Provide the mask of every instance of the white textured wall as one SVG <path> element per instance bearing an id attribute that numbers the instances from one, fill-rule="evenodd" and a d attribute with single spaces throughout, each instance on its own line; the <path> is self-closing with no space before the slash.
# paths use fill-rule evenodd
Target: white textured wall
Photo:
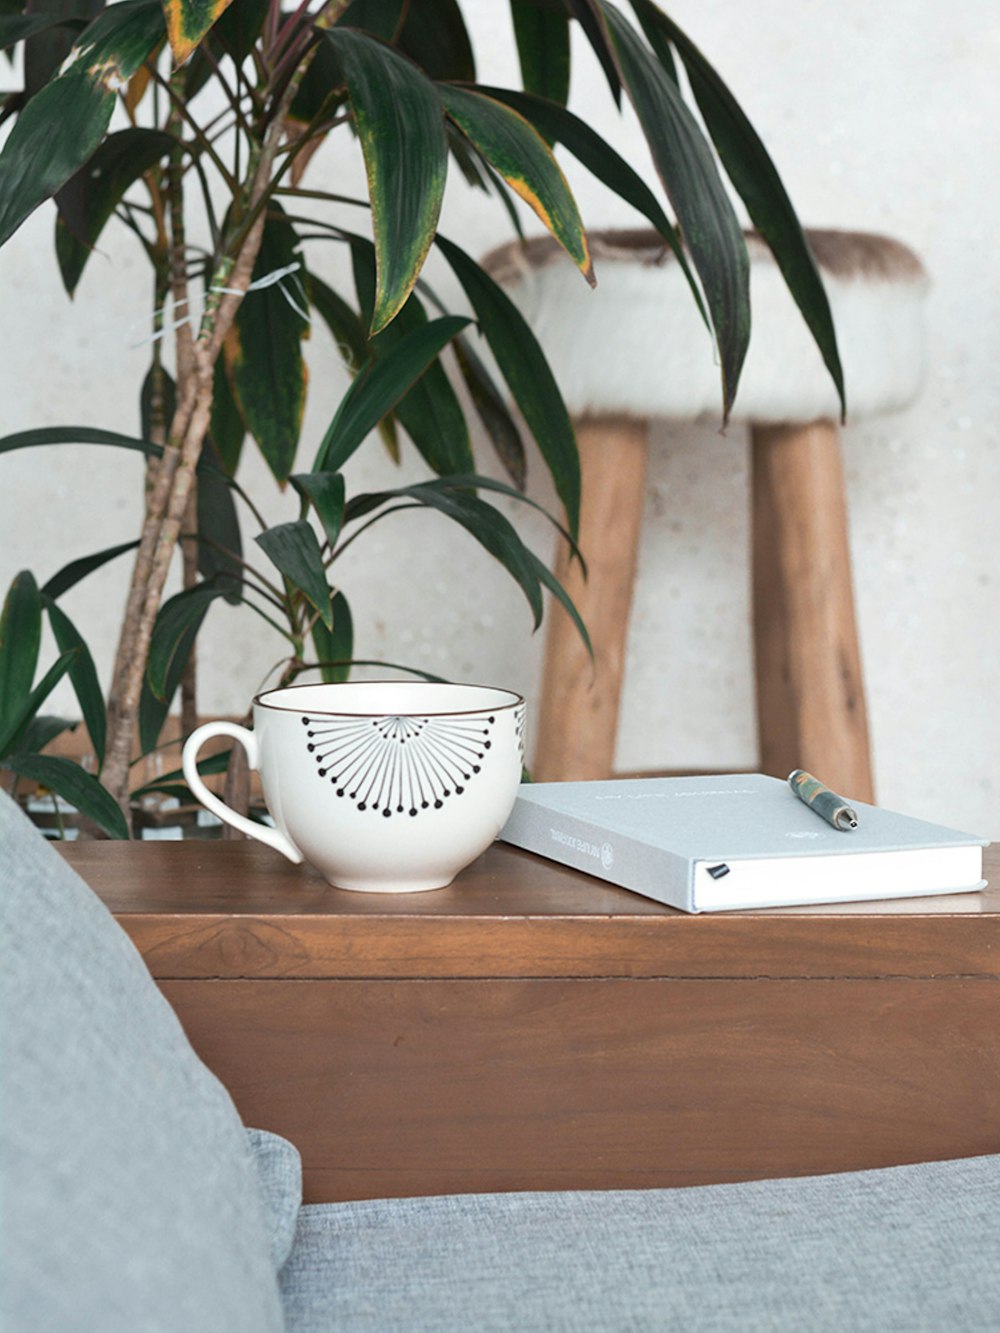
<path id="1" fill-rule="evenodd" d="M 677 0 L 668 8 L 723 71 L 770 148 L 806 224 L 894 233 L 921 253 L 932 275 L 929 379 L 919 403 L 906 414 L 851 426 L 845 433 L 857 594 L 880 801 L 1000 837 L 1000 604 L 996 536 L 1000 497 L 1000 263 L 995 240 L 1000 215 L 999 14 L 991 0 L 967 0 L 944 11 L 929 0 L 902 0 L 888 8 L 856 0 L 826 0 L 806 8 L 786 0 Z M 746 563 L 747 502 L 746 445 L 740 433 L 695 429 L 656 437 L 618 757 L 621 768 L 755 765 Z M 0 433 L 51 423 L 91 423 L 133 433 L 148 352 L 130 346 L 146 315 L 149 283 L 144 265 L 127 237 L 109 232 L 72 306 L 61 291 L 52 255 L 52 209 L 46 206 L 0 253 Z M 358 655 L 390 658 L 458 678 L 509 684 L 536 698 L 541 646 L 519 592 L 479 548 L 434 516 L 404 514 L 373 530 L 344 562 L 343 581 L 356 615 Z M 139 517 L 140 471 L 136 460 L 113 450 L 56 448 L 0 458 L 0 584 L 27 565 L 43 580 L 70 558 L 133 536 Z M 204 711 L 239 711 L 281 650 L 245 612 L 214 611 L 204 641 Z M 579 47 L 570 103 L 649 176 L 652 169 L 630 112 L 619 120 L 588 49 Z M 66 607 L 95 647 L 106 680 L 127 572 L 123 562 L 67 596 Z M 442 229 L 477 253 L 509 238 L 504 213 L 455 182 L 449 189 Z M 516 63 L 506 7 L 491 0 L 466 0 L 484 82 L 515 79 Z M 321 329 L 308 347 L 313 379 L 302 454 L 307 462 L 346 383 L 336 355 Z M 633 225 L 636 215 L 570 166 L 570 174 L 589 226 Z M 341 153 L 318 158 L 313 178 L 333 188 L 361 191 L 362 179 L 346 136 Z M 373 440 L 349 467 L 352 490 L 391 483 L 399 475 Z M 274 521 L 295 515 L 250 457 L 245 480 Z M 328 278 L 342 274 L 341 257 L 323 246 L 312 262 Z M 550 546 L 543 521 L 525 516 L 522 530 L 542 553 Z M 423 475 L 409 449 L 402 477 Z M 536 463 L 533 495 L 550 499 Z M 482 468 L 495 471 L 486 446 L 477 443 Z M 448 273 L 436 270 L 443 293 L 455 294 Z"/>

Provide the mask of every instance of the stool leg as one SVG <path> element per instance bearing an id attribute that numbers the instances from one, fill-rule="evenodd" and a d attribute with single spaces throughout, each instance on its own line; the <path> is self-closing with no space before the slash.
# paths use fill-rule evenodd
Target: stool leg
<path id="1" fill-rule="evenodd" d="M 762 770 L 783 778 L 796 766 L 810 771 L 848 798 L 872 801 L 873 789 L 866 710 L 853 599 L 843 472 L 837 429 L 829 420 L 809 424 L 753 428 L 753 610 L 757 680 L 757 702 Z"/>
<path id="2" fill-rule="evenodd" d="M 586 582 L 561 542 L 554 571 L 569 593 L 586 624 L 596 656 L 593 665 L 573 625 L 563 608 L 553 601 L 550 606 L 539 712 L 538 737 L 531 774 L 536 781 L 604 779 L 612 773 L 632 593 L 635 577 L 645 489 L 647 427 L 644 421 L 621 419 L 586 420 L 576 424 L 582 474 L 581 515 L 579 545 L 589 568 Z"/>

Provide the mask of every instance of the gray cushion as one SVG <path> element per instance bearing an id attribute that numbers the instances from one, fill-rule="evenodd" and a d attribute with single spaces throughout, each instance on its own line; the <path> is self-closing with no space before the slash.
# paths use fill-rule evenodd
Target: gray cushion
<path id="1" fill-rule="evenodd" d="M 246 1132 L 257 1168 L 259 1188 L 265 1209 L 272 1265 L 277 1273 L 287 1260 L 293 1244 L 302 1197 L 302 1166 L 299 1151 L 287 1140 L 270 1132 L 249 1128 Z"/>
<path id="2" fill-rule="evenodd" d="M 301 1211 L 295 1249 L 281 1276 L 289 1333 L 405 1329 L 407 1333 L 497 1333 L 660 1330 L 706 1333 L 779 1331 L 783 1333 L 910 1333 L 915 1329 L 995 1332 L 1000 1326 L 1000 1159 L 991 1157 L 840 1175 L 671 1190 L 481 1195 L 307 1206 Z"/>
<path id="3" fill-rule="evenodd" d="M 0 1325 L 7 1333 L 184 1331 L 282 1329 L 282 1313 L 253 1153 L 228 1093 L 195 1056 L 172 1010 L 159 993 L 134 947 L 89 889 L 0 792 L 0 1041 L 4 1081 L 0 1136 L 0 1197 L 3 1211 L 0 1268 Z"/>

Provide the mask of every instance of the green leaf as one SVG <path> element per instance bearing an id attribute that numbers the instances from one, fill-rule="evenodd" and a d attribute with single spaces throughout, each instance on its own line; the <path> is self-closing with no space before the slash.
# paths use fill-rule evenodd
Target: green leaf
<path id="1" fill-rule="evenodd" d="M 106 717 L 104 701 L 92 655 L 78 630 L 50 596 L 43 599 L 51 628 L 60 652 L 74 654 L 68 669 L 69 676 L 100 767 L 103 763 L 106 739 Z"/>
<path id="2" fill-rule="evenodd" d="M 372 333 L 380 331 L 403 306 L 419 273 L 435 233 L 443 195 L 447 164 L 447 150 L 442 105 L 435 86 L 404 57 L 358 32 L 335 29 L 326 34 L 341 59 L 366 166 L 378 268 L 378 281 Z"/>
<path id="3" fill-rule="evenodd" d="M 529 560 L 539 580 L 556 598 L 568 613 L 582 640 L 590 658 L 594 659 L 594 652 L 588 631 L 575 605 L 563 586 L 559 582 L 545 563 L 529 550 L 528 552 Z"/>
<path id="4" fill-rule="evenodd" d="M 578 560 L 586 577 L 586 566 L 581 553 L 572 536 L 548 510 L 522 492 L 496 479 L 473 473 L 436 479 L 406 487 L 356 495 L 348 503 L 345 510 L 345 523 L 353 522 L 392 500 L 404 497 L 415 498 L 422 504 L 424 494 L 472 493 L 481 490 L 487 490 L 502 494 L 537 510 L 553 525 L 570 546 L 573 557 Z"/>
<path id="5" fill-rule="evenodd" d="M 308 321 L 293 307 L 286 290 L 300 307 L 304 302 L 301 270 L 265 288 L 249 292 L 239 307 L 224 348 L 227 374 L 241 417 L 255 439 L 276 480 L 284 483 L 291 471 L 300 434 L 306 394 L 307 373 L 300 342 L 308 333 Z M 267 223 L 253 273 L 253 281 L 302 261 L 294 228 L 285 218 L 271 218 Z"/>
<path id="6" fill-rule="evenodd" d="M 200 583 L 168 599 L 160 609 L 152 632 L 146 678 L 153 693 L 161 702 L 168 696 L 170 682 L 175 674 L 179 677 L 177 666 L 181 648 L 192 631 L 197 632 L 213 600 L 222 595 L 223 589 L 214 584 Z"/>
<path id="7" fill-rule="evenodd" d="M 471 476 L 424 483 L 354 497 L 347 507 L 346 520 L 352 522 L 391 500 L 409 498 L 418 505 L 436 509 L 462 526 L 492 555 L 505 567 L 522 589 L 532 609 L 536 629 L 542 617 L 542 599 L 539 576 L 531 559 L 531 554 L 510 522 L 495 508 L 466 489 L 469 485 L 488 483 L 488 479 Z M 515 494 L 501 483 L 493 483 L 491 488 Z"/>
<path id="8" fill-rule="evenodd" d="M 29 14 L 0 14 L 0 49 L 6 49 L 37 34 L 56 27 L 66 28 L 67 33 L 67 46 L 72 41 L 73 31 L 83 25 L 80 20 L 71 20 L 59 13 L 35 11 Z"/>
<path id="9" fill-rule="evenodd" d="M 519 490 L 526 485 L 526 463 L 524 447 L 518 428 L 509 411 L 503 397 L 467 336 L 463 334 L 454 340 L 454 348 L 458 365 L 474 406 L 501 463 Z"/>
<path id="10" fill-rule="evenodd" d="M 210 45 L 217 51 L 223 52 L 241 64 L 250 54 L 259 35 L 268 11 L 269 0 L 239 0 L 239 3 L 230 4 L 221 15 L 211 32 Z"/>
<path id="11" fill-rule="evenodd" d="M 137 451 L 149 456 L 158 457 L 162 456 L 162 448 L 150 442 L 95 428 L 80 426 L 38 428 L 17 433 L 0 438 L 0 454 L 25 448 L 51 444 L 103 444 Z"/>
<path id="12" fill-rule="evenodd" d="M 710 148 L 669 73 L 655 59 L 623 16 L 605 0 L 603 4 L 627 89 L 648 142 L 658 172 L 675 211 L 703 287 L 720 354 L 724 419 L 729 418 L 750 336 L 749 263 L 742 231 L 722 182 Z"/>
<path id="13" fill-rule="evenodd" d="M 241 563 L 243 552 L 240 528 L 231 488 L 227 485 L 220 472 L 216 475 L 204 475 L 198 479 L 196 502 L 199 544 L 198 549 L 198 570 L 203 579 L 211 582 L 220 589 L 227 602 L 238 605 L 242 599 L 243 573 Z"/>
<path id="14" fill-rule="evenodd" d="M 486 94 L 509 105 L 529 120 L 548 141 L 562 144 L 594 176 L 643 215 L 665 239 L 684 273 L 703 319 L 708 327 L 709 320 L 702 296 L 676 229 L 669 220 L 652 192 L 639 175 L 585 122 L 564 108 L 538 97 L 515 91 L 491 87 L 482 89 Z"/>
<path id="15" fill-rule="evenodd" d="M 176 64 L 183 65 L 198 44 L 232 2 L 232 0 L 163 0 L 168 36 Z"/>
<path id="16" fill-rule="evenodd" d="M 397 34 L 405 11 L 409 7 L 408 0 L 352 0 L 337 21 L 343 27 L 360 29 L 386 42 L 392 42 Z"/>
<path id="17" fill-rule="evenodd" d="M 687 71 L 693 94 L 727 174 L 746 205 L 750 218 L 772 251 L 790 291 L 810 329 L 840 396 L 842 411 L 847 413 L 843 375 L 827 294 L 793 206 L 776 169 L 761 140 L 724 82 L 702 53 L 677 25 L 648 0 L 631 0 L 649 40 L 659 31 L 675 44 Z"/>
<path id="18" fill-rule="evenodd" d="M 429 467 L 439 475 L 472 470 L 473 457 L 465 415 L 440 360 L 435 359 L 396 406 L 396 415 Z M 376 359 L 383 357 L 409 334 L 427 325 L 427 316 L 423 305 L 414 291 L 392 323 L 372 340 L 371 345 Z M 351 241 L 355 282 L 362 311 L 370 310 L 374 302 L 375 280 L 374 247 L 361 237 Z"/>
<path id="19" fill-rule="evenodd" d="M 538 575 L 530 559 L 530 552 L 509 520 L 490 504 L 467 492 L 447 490 L 418 485 L 410 488 L 401 488 L 401 493 L 408 493 L 422 504 L 437 510 L 459 524 L 505 567 L 521 588 L 531 606 L 535 629 L 541 623 L 543 607 Z"/>
<path id="20" fill-rule="evenodd" d="M 45 0 L 44 12 L 48 17 L 61 18 L 63 25 L 51 27 L 27 39 L 24 48 L 24 84 L 26 100 L 30 100 L 54 78 L 68 56 L 81 27 L 104 8 L 104 0 Z"/>
<path id="21" fill-rule="evenodd" d="M 310 273 L 308 280 L 309 297 L 312 308 L 321 317 L 328 328 L 347 369 L 353 377 L 371 362 L 373 353 L 360 316 L 332 289 Z M 391 415 L 386 415 L 377 426 L 390 457 L 397 463 L 400 457 L 395 421 Z M 360 243 L 363 238 L 355 238 Z"/>
<path id="22" fill-rule="evenodd" d="M 653 193 L 638 174 L 592 127 L 564 107 L 529 93 L 490 86 L 481 88 L 482 92 L 497 101 L 504 102 L 528 120 L 548 141 L 561 144 L 571 153 L 599 180 L 643 215 L 672 245 L 678 245 L 676 232 Z"/>
<path id="23" fill-rule="evenodd" d="M 362 375 L 356 378 L 345 395 L 320 447 L 312 471 L 339 471 L 382 417 L 394 407 L 446 345 L 470 321 L 457 317 L 446 317 L 431 321 L 407 335 Z"/>
<path id="24" fill-rule="evenodd" d="M 0 734 L 13 734 L 15 720 L 20 719 L 30 694 L 38 659 L 41 635 L 41 598 L 34 576 L 26 569 L 16 576 L 9 587 L 0 616 Z"/>
<path id="25" fill-rule="evenodd" d="M 55 756 L 19 755 L 6 760 L 6 765 L 16 773 L 40 783 L 66 800 L 84 815 L 91 819 L 113 838 L 127 839 L 129 835 L 124 815 L 112 797 L 95 778 L 71 760 Z"/>
<path id="26" fill-rule="evenodd" d="M 485 193 L 489 194 L 489 185 L 485 167 L 480 155 L 452 124 L 448 123 L 446 127 L 446 134 L 449 150 L 467 183 L 474 188 L 478 188 Z"/>
<path id="27" fill-rule="evenodd" d="M 525 118 L 508 106 L 472 90 L 443 87 L 441 93 L 448 115 L 525 202 L 531 207 L 593 285 L 595 280 L 586 237 L 575 201 L 563 174 L 545 141 Z"/>
<path id="28" fill-rule="evenodd" d="M 298 491 L 310 501 L 320 520 L 331 549 L 336 547 L 344 519 L 345 495 L 345 482 L 341 473 L 319 472 L 293 475 L 290 479 Z"/>
<path id="29" fill-rule="evenodd" d="M 133 799 L 154 792 L 163 790 L 164 785 L 179 785 L 183 777 L 183 768 L 177 768 L 166 773 L 132 791 L 131 795 Z M 203 776 L 224 773 L 227 769 L 232 750 L 228 749 L 198 761 L 196 766 L 199 773 Z"/>
<path id="30" fill-rule="evenodd" d="M 162 729 L 187 664 L 195 645 L 201 622 L 197 620 L 184 630 L 179 639 L 167 675 L 162 699 L 158 699 L 150 688 L 148 674 L 144 677 L 140 699 L 139 718 L 140 747 L 143 754 L 147 754 L 157 746 Z"/>
<path id="31" fill-rule="evenodd" d="M 568 527 L 575 538 L 578 532 L 580 499 L 580 464 L 573 427 L 558 387 L 535 336 L 514 304 L 485 271 L 454 243 L 439 235 L 437 243 L 465 291 L 500 370 L 536 441 L 553 478 L 557 493 L 565 508 Z"/>
<path id="32" fill-rule="evenodd" d="M 312 637 L 320 667 L 321 678 L 326 683 L 339 683 L 348 680 L 353 650 L 353 622 L 349 606 L 342 592 L 334 593 L 331 602 L 332 630 L 320 621 L 313 626 Z"/>
<path id="33" fill-rule="evenodd" d="M 332 627 L 332 614 L 329 590 L 319 541 L 312 527 L 305 519 L 278 525 L 259 534 L 255 539 L 281 574 L 300 590 L 319 613 L 328 628 Z"/>
<path id="34" fill-rule="evenodd" d="M 610 39 L 605 20 L 597 0 L 567 0 L 569 11 L 579 22 L 603 70 L 616 105 L 620 110 L 621 100 L 621 79 L 617 61 Z"/>
<path id="35" fill-rule="evenodd" d="M 407 7 L 406 19 L 397 41 L 400 50 L 412 59 L 431 79 L 474 82 L 476 73 L 473 50 L 459 4 L 454 0 L 422 0 L 416 5 L 411 1 Z"/>
<path id="36" fill-rule="evenodd" d="M 320 42 L 307 69 L 294 99 L 289 115 L 291 120 L 303 125 L 319 117 L 321 113 L 332 114 L 333 108 L 345 100 L 343 71 L 337 55 L 330 43 Z"/>
<path id="37" fill-rule="evenodd" d="M 225 366 L 225 359 L 222 355 L 216 361 L 213 373 L 213 397 L 209 434 L 224 472 L 230 478 L 234 477 L 238 466 L 246 433 L 246 428 L 233 396 Z"/>
<path id="38" fill-rule="evenodd" d="M 531 0 L 510 0 L 510 4 L 524 89 L 565 106 L 568 96 L 570 76 L 569 22 L 566 14 L 539 6 Z M 543 135 L 551 145 L 552 139 Z"/>
<path id="39" fill-rule="evenodd" d="M 80 558 L 67 564 L 48 580 L 41 590 L 44 597 L 56 599 L 89 574 L 103 565 L 128 551 L 136 549 L 140 543 L 138 539 L 109 548 L 90 556 Z"/>
<path id="40" fill-rule="evenodd" d="M 173 142 L 171 137 L 156 130 L 132 127 L 107 136 L 90 159 L 57 193 L 56 253 L 66 291 L 72 296 L 103 228 L 128 188 L 168 152 Z"/>
<path id="41" fill-rule="evenodd" d="M 352 375 L 364 368 L 371 358 L 370 347 L 361 318 L 342 297 L 314 274 L 310 273 L 308 277 L 308 288 L 310 303 L 326 324 L 341 356 Z"/>
<path id="42" fill-rule="evenodd" d="M 106 82 L 114 93 L 116 83 L 129 81 L 164 38 L 164 22 L 159 0 L 117 0 L 99 14 L 80 37 L 75 48 L 79 59 L 97 78 Z"/>
<path id="43" fill-rule="evenodd" d="M 0 756 L 4 756 L 19 749 L 22 736 L 31 720 L 38 712 L 45 700 L 71 665 L 76 654 L 72 651 L 62 654 L 44 675 L 13 715 L 9 715 L 0 727 Z"/>
<path id="44" fill-rule="evenodd" d="M 115 99 L 104 83 L 96 80 L 82 66 L 75 67 L 40 91 L 20 114 L 0 153 L 0 245 L 4 244 L 34 210 L 60 188 L 96 150 L 109 123 Z"/>
<path id="45" fill-rule="evenodd" d="M 60 735 L 76 729 L 78 722 L 56 716 L 45 714 L 38 714 L 29 721 L 22 734 L 21 743 L 24 753 L 38 753 Z"/>
<path id="46" fill-rule="evenodd" d="M 137 439 L 101 429 L 81 426 L 39 428 L 14 434 L 0 438 L 0 454 L 30 447 L 55 444 L 101 444 L 141 453 L 148 457 L 161 458 L 163 453 L 162 447 L 147 440 Z M 197 468 L 198 475 L 211 474 L 218 475 L 218 468 L 208 459 L 202 457 Z"/>

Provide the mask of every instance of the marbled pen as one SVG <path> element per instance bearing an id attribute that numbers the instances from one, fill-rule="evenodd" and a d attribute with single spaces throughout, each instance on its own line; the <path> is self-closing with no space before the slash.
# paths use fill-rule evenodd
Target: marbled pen
<path id="1" fill-rule="evenodd" d="M 799 799 L 834 828 L 844 832 L 858 827 L 858 818 L 856 813 L 844 799 L 836 794 L 808 772 L 798 769 L 789 774 L 788 782 L 792 790 Z"/>

